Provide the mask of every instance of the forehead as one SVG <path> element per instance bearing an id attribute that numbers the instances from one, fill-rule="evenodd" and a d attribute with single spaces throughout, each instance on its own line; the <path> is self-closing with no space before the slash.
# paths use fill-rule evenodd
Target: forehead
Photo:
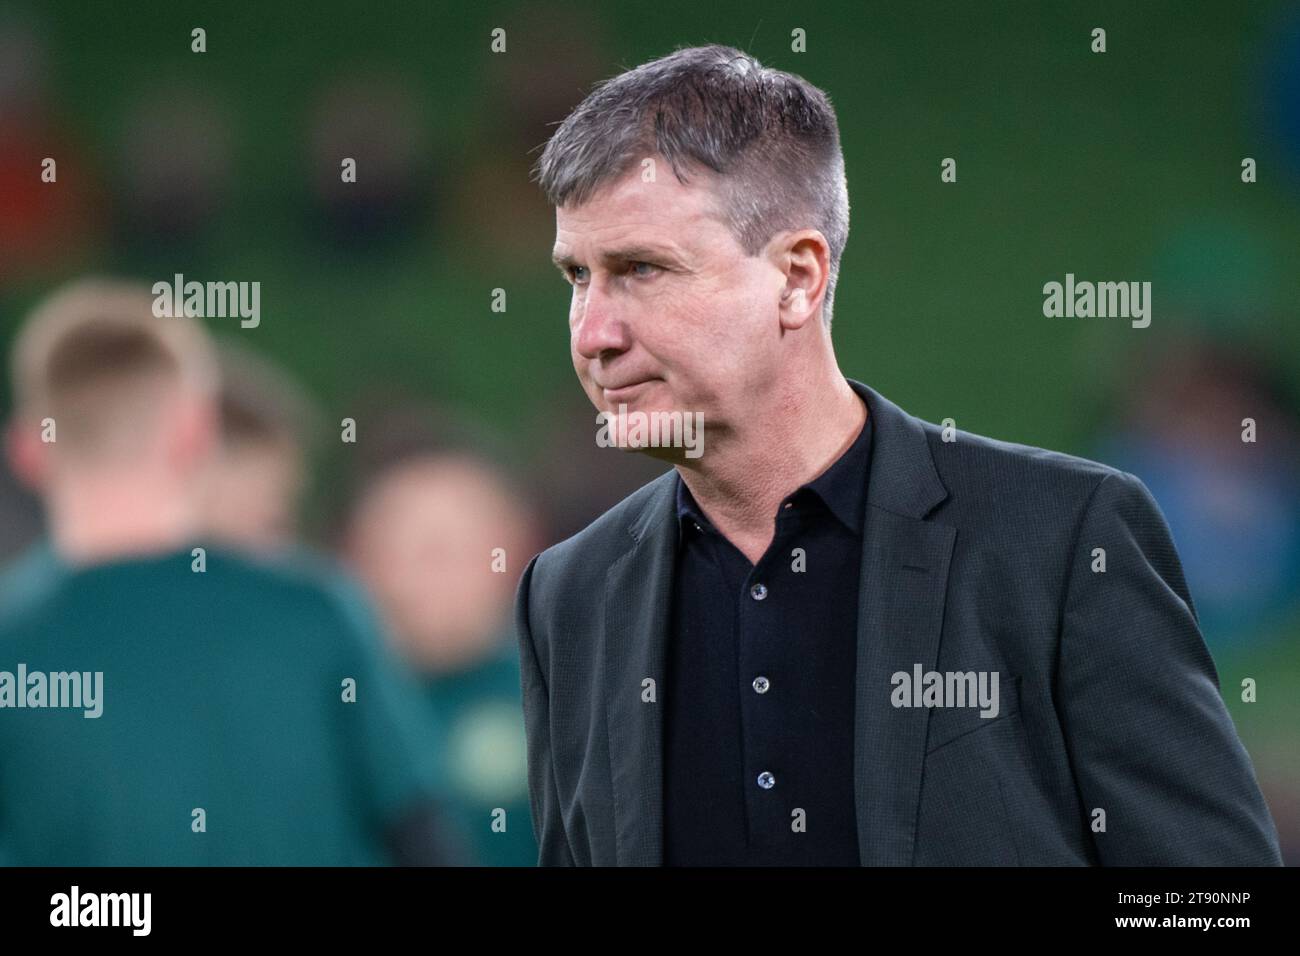
<path id="1" fill-rule="evenodd" d="M 717 215 L 717 200 L 712 180 L 698 172 L 691 174 L 688 184 L 680 183 L 667 161 L 657 161 L 655 180 L 643 181 L 642 166 L 638 164 L 620 178 L 599 188 L 593 196 L 581 205 L 556 207 L 556 256 L 567 255 L 630 240 L 641 242 L 656 241 L 687 250 L 715 244 L 728 231 Z"/>

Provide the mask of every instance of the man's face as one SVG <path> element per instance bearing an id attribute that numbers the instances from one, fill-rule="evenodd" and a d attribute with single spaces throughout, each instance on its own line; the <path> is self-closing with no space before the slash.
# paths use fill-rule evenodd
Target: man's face
<path id="1" fill-rule="evenodd" d="M 236 546 L 260 552 L 273 552 L 291 545 L 296 533 L 296 514 L 304 477 L 299 450 L 287 441 L 249 440 L 221 449 L 209 476 L 205 506 L 205 522 L 214 535 Z"/>
<path id="2" fill-rule="evenodd" d="M 748 257 L 728 227 L 716 217 L 712 180 L 694 174 L 689 185 L 681 185 L 665 160 L 657 160 L 657 182 L 643 182 L 639 163 L 629 174 L 603 188 L 581 207 L 558 207 L 554 258 L 573 287 L 569 318 L 572 362 L 585 391 L 598 410 L 616 413 L 622 404 L 630 411 L 703 413 L 706 430 L 731 425 L 774 380 L 781 331 L 777 306 L 786 278 L 767 255 Z"/>
<path id="3" fill-rule="evenodd" d="M 507 620 L 524 555 L 532 554 L 531 517 L 491 470 L 470 459 L 437 456 L 401 464 L 382 477 L 365 493 L 350 524 L 346 553 L 353 568 L 371 592 L 387 622 L 390 637 L 421 670 L 442 671 L 464 667 L 469 660 L 482 657 L 500 637 L 503 622 Z M 504 548 L 507 573 L 497 573 L 490 565 L 496 548 Z"/>

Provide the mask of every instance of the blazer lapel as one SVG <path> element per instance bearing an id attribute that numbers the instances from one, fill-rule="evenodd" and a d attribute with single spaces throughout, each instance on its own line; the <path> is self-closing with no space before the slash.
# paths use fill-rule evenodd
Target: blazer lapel
<path id="1" fill-rule="evenodd" d="M 675 471 L 658 480 L 659 487 L 629 529 L 631 548 L 608 569 L 605 593 L 606 625 L 602 641 L 605 704 L 615 813 L 616 865 L 660 866 L 663 858 L 662 754 L 663 738 L 663 699 L 677 529 L 674 514 Z M 655 702 L 643 702 L 645 679 L 654 680 Z"/>
<path id="2" fill-rule="evenodd" d="M 956 528 L 923 519 L 948 494 L 939 479 L 921 423 L 863 384 L 849 381 L 868 404 L 874 427 L 864 531 L 859 598 L 855 724 L 855 791 L 860 863 L 865 866 L 912 865 L 920 788 L 930 711 L 891 706 L 892 675 L 901 670 L 910 676 L 917 663 L 927 672 L 937 664 L 948 575 Z"/>

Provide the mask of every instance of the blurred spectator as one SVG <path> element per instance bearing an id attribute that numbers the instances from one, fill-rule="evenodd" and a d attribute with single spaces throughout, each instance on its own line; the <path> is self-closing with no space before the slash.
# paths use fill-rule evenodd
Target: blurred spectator
<path id="1" fill-rule="evenodd" d="M 1141 477 L 1161 504 L 1176 542 L 1206 641 L 1215 652 L 1264 638 L 1280 617 L 1295 607 L 1300 590 L 1300 424 L 1295 400 L 1269 362 L 1248 348 L 1220 338 L 1185 335 L 1177 340 L 1162 340 L 1141 361 L 1142 372 L 1118 398 L 1116 421 L 1100 442 L 1098 457 Z M 1243 441 L 1243 419 L 1255 421 L 1255 442 Z"/>
<path id="2" fill-rule="evenodd" d="M 517 645 L 512 636 L 510 614 L 519 574 L 537 548 L 532 514 L 489 454 L 465 436 L 440 435 L 408 414 L 376 428 L 378 453 L 366 463 L 341 543 L 344 557 L 373 595 L 400 651 L 422 679 L 447 735 L 445 750 L 463 821 L 482 865 L 535 866 L 537 859 L 526 782 L 526 758 Z"/>
<path id="3" fill-rule="evenodd" d="M 228 108 L 210 92 L 193 87 L 188 80 L 155 82 L 131 103 L 121 121 L 116 150 L 115 226 L 127 254 L 146 262 L 161 258 L 173 263 L 183 251 L 192 262 L 193 252 L 211 239 L 218 217 L 227 204 L 232 187 L 232 128 Z"/>
<path id="4" fill-rule="evenodd" d="M 1141 375 L 1130 375 L 1116 395 L 1108 429 L 1099 440 L 1097 457 L 1140 476 L 1160 503 L 1177 546 L 1202 631 L 1214 656 L 1222 695 L 1258 770 L 1260 784 L 1278 830 L 1285 864 L 1300 864 L 1300 753 L 1296 746 L 1296 729 L 1300 722 L 1300 509 L 1300 406 L 1275 360 L 1260 344 L 1261 320 L 1223 303 L 1220 310 L 1183 312 L 1177 336 L 1157 339 L 1137 359 Z M 1243 441 L 1243 419 L 1253 419 L 1255 442 Z M 1242 700 L 1245 678 L 1258 685 L 1254 700 Z M 1188 283 L 1170 282 L 1172 288 L 1185 289 Z"/>
<path id="5" fill-rule="evenodd" d="M 320 416 L 312 401 L 285 370 L 246 347 L 226 338 L 218 345 L 221 374 L 220 415 L 220 441 L 205 501 L 205 523 L 216 539 L 253 552 L 271 554 L 286 551 L 297 542 L 300 503 L 311 446 L 319 430 Z"/>
<path id="6" fill-rule="evenodd" d="M 604 19 L 591 11 L 555 3 L 523 4 L 510 15 L 506 55 L 490 56 L 474 113 L 480 118 L 475 137 L 468 142 L 455 177 L 449 233 L 457 237 L 457 252 L 488 259 L 497 273 L 503 263 L 536 261 L 539 249 L 548 249 L 554 237 L 554 212 L 529 177 L 529 167 L 557 125 L 583 97 L 593 83 L 605 77 L 611 60 Z"/>
<path id="7" fill-rule="evenodd" d="M 13 6 L 0 7 L 0 288 L 21 278 L 57 273 L 85 254 L 98 237 L 89 166 L 76 139 L 65 128 L 50 94 L 49 57 L 42 36 L 46 26 Z"/>
<path id="8" fill-rule="evenodd" d="M 407 237 L 427 213 L 433 180 L 427 141 L 428 122 L 421 114 L 410 86 L 394 76 L 358 73 L 340 77 L 322 93 L 312 112 L 310 135 L 313 232 L 354 253 L 377 253 L 392 241 Z M 356 163 L 346 182 L 342 163 L 352 159 Z"/>
<path id="9" fill-rule="evenodd" d="M 13 348 L 17 406 L 7 442 L 17 473 L 40 492 L 50 521 L 43 563 L 23 563 L 23 587 L 0 586 L 0 671 L 78 675 L 72 706 L 57 706 L 53 678 L 38 702 L 29 687 L 9 681 L 0 733 L 0 862 L 18 865 L 285 865 L 461 862 L 453 824 L 436 806 L 443 775 L 437 751 L 419 741 L 431 729 L 427 710 L 384 652 L 365 603 L 304 565 L 253 564 L 231 552 L 202 546 L 202 490 L 217 444 L 217 362 L 203 327 L 189 318 L 156 319 L 146 287 L 100 280 L 79 282 L 39 307 Z"/>

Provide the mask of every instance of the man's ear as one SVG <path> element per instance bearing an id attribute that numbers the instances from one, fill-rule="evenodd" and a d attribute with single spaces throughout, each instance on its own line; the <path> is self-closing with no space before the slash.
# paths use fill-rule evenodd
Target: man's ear
<path id="1" fill-rule="evenodd" d="M 822 232 L 812 229 L 805 229 L 779 235 L 776 240 L 775 253 L 776 261 L 786 280 L 780 295 L 780 319 L 783 329 L 794 330 L 802 328 L 819 315 L 829 276 L 829 246 Z"/>
<path id="2" fill-rule="evenodd" d="M 4 430 L 5 456 L 9 467 L 21 484 L 29 490 L 39 494 L 47 482 L 49 467 L 50 449 L 41 439 L 38 424 L 16 415 L 6 423 Z"/>

